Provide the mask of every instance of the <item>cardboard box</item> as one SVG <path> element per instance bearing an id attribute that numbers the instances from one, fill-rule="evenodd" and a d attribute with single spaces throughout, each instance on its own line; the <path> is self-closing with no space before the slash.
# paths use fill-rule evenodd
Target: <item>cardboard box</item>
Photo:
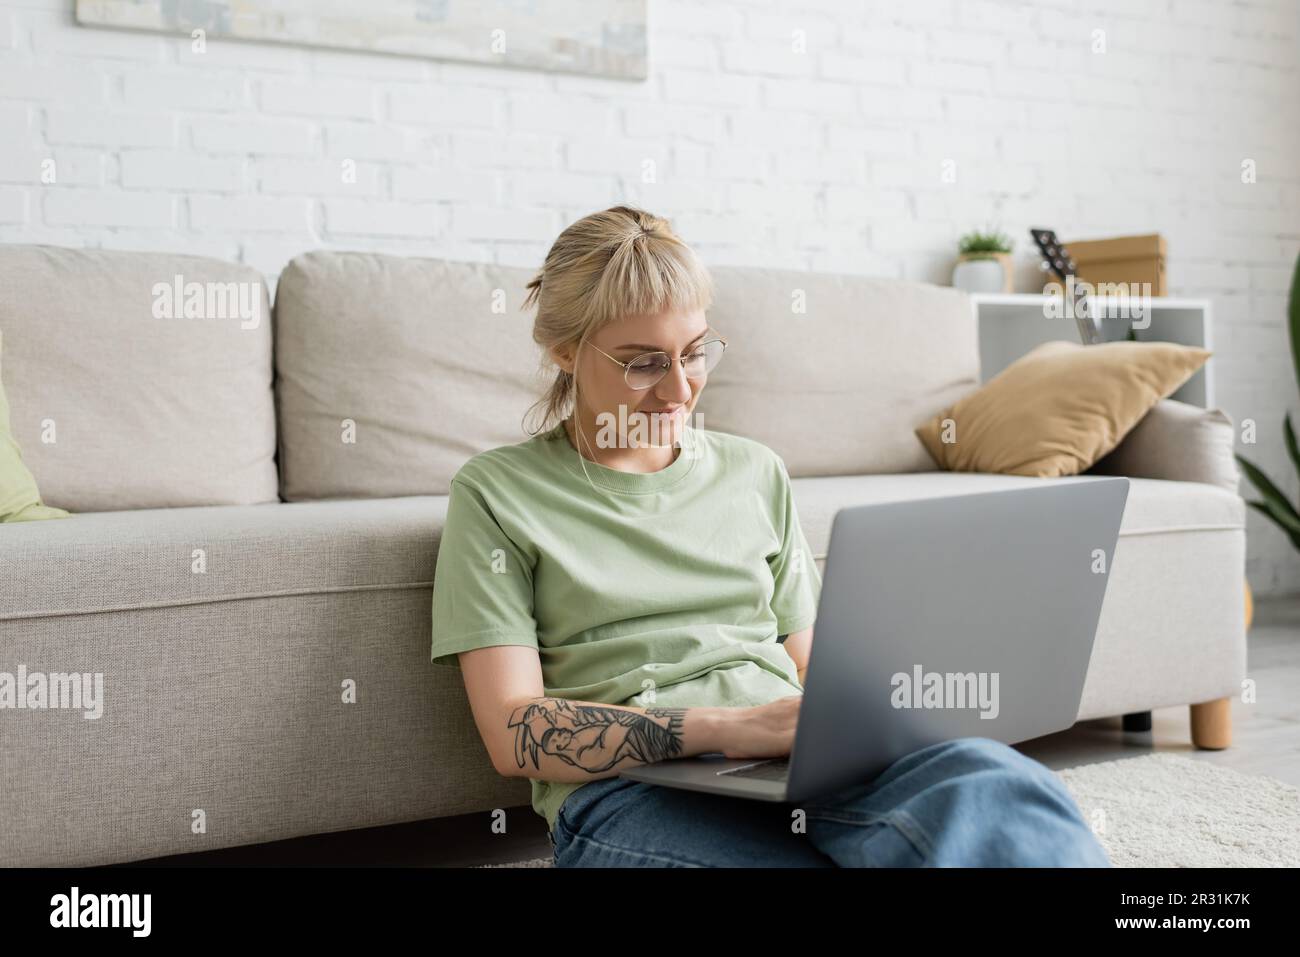
<path id="1" fill-rule="evenodd" d="M 1167 243 L 1159 233 L 1089 241 L 1062 241 L 1076 263 L 1077 278 L 1094 286 L 1103 283 L 1149 284 L 1151 296 L 1163 296 L 1167 295 L 1166 278 Z M 1142 292 L 1140 286 L 1135 292 Z"/>

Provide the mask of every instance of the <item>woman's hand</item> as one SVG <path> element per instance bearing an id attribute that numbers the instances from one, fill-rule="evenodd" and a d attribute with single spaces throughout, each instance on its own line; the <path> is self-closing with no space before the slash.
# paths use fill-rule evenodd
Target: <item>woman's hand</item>
<path id="1" fill-rule="evenodd" d="M 733 712 L 722 735 L 720 751 L 728 758 L 773 758 L 788 756 L 792 749 L 802 695 L 790 695 L 759 706 L 725 710 Z"/>

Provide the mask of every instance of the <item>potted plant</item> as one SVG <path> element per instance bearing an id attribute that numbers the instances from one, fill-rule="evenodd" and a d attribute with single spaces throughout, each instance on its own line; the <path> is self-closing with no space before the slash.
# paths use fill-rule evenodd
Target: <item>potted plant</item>
<path id="1" fill-rule="evenodd" d="M 1238 453 L 1236 459 L 1261 496 L 1260 500 L 1251 501 L 1247 503 L 1275 523 L 1289 539 L 1295 548 L 1300 549 L 1300 508 L 1294 503 L 1256 466 Z M 1298 257 L 1293 273 L 1288 302 L 1288 327 L 1292 360 L 1298 384 L 1300 381 L 1300 257 Z M 1288 412 L 1284 419 L 1284 443 L 1292 465 L 1300 472 L 1300 447 Z M 1249 590 L 1247 596 L 1248 610 L 1250 606 Z"/>
<path id="2" fill-rule="evenodd" d="M 952 285 L 969 292 L 978 293 L 1012 292 L 1012 271 L 1011 252 L 1014 244 L 1009 237 L 1000 231 L 970 231 L 959 239 L 959 258 L 953 272 Z"/>

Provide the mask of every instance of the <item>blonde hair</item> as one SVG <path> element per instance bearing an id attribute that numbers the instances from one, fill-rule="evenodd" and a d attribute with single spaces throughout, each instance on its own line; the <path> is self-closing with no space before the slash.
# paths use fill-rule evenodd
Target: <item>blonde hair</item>
<path id="1" fill-rule="evenodd" d="M 543 372 L 555 368 L 554 380 L 541 398 L 525 413 L 525 419 L 540 408 L 542 423 L 530 435 L 557 424 L 574 411 L 578 389 L 576 378 L 557 367 L 550 350 L 576 344 L 575 362 L 587 340 L 607 324 L 625 318 L 673 311 L 693 311 L 711 306 L 713 289 L 711 277 L 690 248 L 678 237 L 667 220 L 632 206 L 618 206 L 583 217 L 563 230 L 550 249 L 538 274 L 528 283 L 523 309 L 537 305 L 532 338 L 542 349 Z"/>

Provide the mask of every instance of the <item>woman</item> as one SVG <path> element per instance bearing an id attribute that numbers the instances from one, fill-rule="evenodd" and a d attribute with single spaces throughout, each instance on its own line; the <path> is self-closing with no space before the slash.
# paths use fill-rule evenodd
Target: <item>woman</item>
<path id="1" fill-rule="evenodd" d="M 453 478 L 434 580 L 432 661 L 461 668 L 476 724 L 498 773 L 532 779 L 533 808 L 546 819 L 557 866 L 712 866 L 1109 865 L 1066 789 L 1046 767 L 987 737 L 958 739 L 911 753 L 870 782 L 811 802 L 772 804 L 628 781 L 617 774 L 637 764 L 711 752 L 746 758 L 784 757 L 792 747 L 821 579 L 799 524 L 786 467 L 776 454 L 756 441 L 685 424 L 727 342 L 704 318 L 712 296 L 709 274 L 664 220 L 635 208 L 617 207 L 585 217 L 562 232 L 530 286 L 525 307 L 537 305 L 534 338 L 557 368 L 532 439 L 475 455 Z"/>

